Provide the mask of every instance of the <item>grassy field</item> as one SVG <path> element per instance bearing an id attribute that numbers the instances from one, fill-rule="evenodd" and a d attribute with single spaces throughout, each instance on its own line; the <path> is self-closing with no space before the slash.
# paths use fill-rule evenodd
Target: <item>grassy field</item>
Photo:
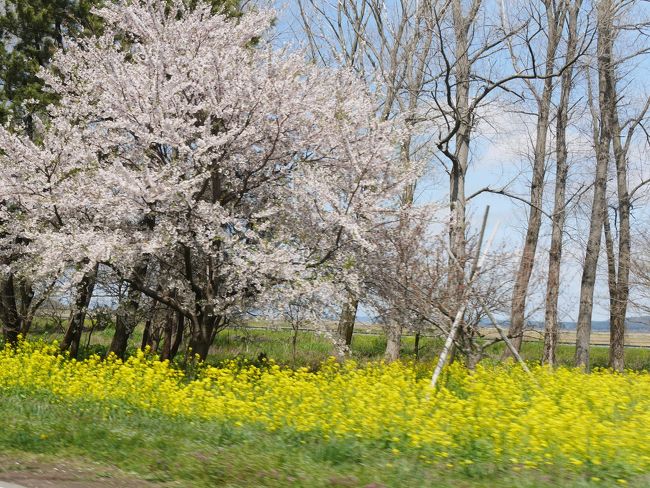
<path id="1" fill-rule="evenodd" d="M 307 366 L 314 367 L 334 354 L 331 340 L 322 334 L 309 331 L 299 331 L 296 356 L 294 360 L 291 342 L 293 331 L 279 328 L 260 328 L 265 324 L 256 323 L 254 328 L 243 327 L 226 329 L 218 334 L 208 360 L 212 365 L 236 357 L 254 360 L 262 353 L 280 364 L 295 367 Z M 360 361 L 382 360 L 386 345 L 385 337 L 374 327 L 363 326 L 356 329 L 361 331 L 353 336 L 351 358 Z M 633 347 L 626 348 L 626 367 L 633 370 L 650 370 L 650 334 L 628 334 L 626 344 Z M 82 357 L 95 353 L 104 355 L 113 335 L 112 327 L 102 330 L 93 331 L 88 342 L 88 331 L 83 335 L 81 352 Z M 591 362 L 593 367 L 606 367 L 608 362 L 608 348 L 601 346 L 609 341 L 608 334 L 595 331 L 592 335 Z M 529 332 L 522 348 L 522 355 L 527 361 L 540 362 L 542 355 L 542 336 L 537 332 Z M 563 331 L 560 338 L 562 343 L 558 347 L 558 361 L 560 365 L 573 366 L 575 332 Z M 418 359 L 425 362 L 434 360 L 439 354 L 443 340 L 436 337 L 424 336 L 420 339 Z M 43 323 L 36 322 L 34 329 L 30 335 L 30 339 L 41 339 L 47 342 L 61 339 L 63 331 L 49 327 Z M 414 359 L 414 336 L 406 334 L 402 339 L 402 358 Z M 133 335 L 128 352 L 132 354 L 140 345 L 142 338 L 142 327 L 137 327 Z M 503 351 L 503 344 L 497 344 L 489 350 L 487 361 L 499 359 Z M 486 330 L 486 336 L 490 338 L 494 331 Z"/>
<path id="2" fill-rule="evenodd" d="M 209 361 L 216 362 L 238 356 L 253 360 L 262 352 L 282 364 L 292 365 L 291 332 L 283 330 L 234 329 L 224 331 L 217 336 Z M 298 338 L 298 352 L 296 360 L 296 366 L 309 366 L 318 364 L 333 354 L 330 339 L 311 332 L 300 332 Z M 360 361 L 382 360 L 387 341 L 383 335 L 358 334 L 353 337 L 351 348 L 353 359 Z M 629 369 L 638 370 L 650 370 L 650 348 L 635 347 L 626 349 L 626 364 Z M 419 347 L 419 361 L 430 362 L 437 358 L 442 347 L 443 339 L 433 337 L 421 337 Z M 542 359 L 543 342 L 531 339 L 523 343 L 522 355 L 527 361 L 538 362 Z M 608 347 L 593 346 L 590 352 L 592 367 L 607 367 L 608 359 Z M 574 361 L 575 346 L 563 344 L 558 347 L 558 364 L 565 366 L 572 366 Z M 402 340 L 402 357 L 406 359 L 415 359 L 414 348 L 414 336 L 405 335 Z M 503 352 L 503 344 L 497 344 L 490 351 L 486 361 L 497 361 Z"/>
<path id="3" fill-rule="evenodd" d="M 622 450 L 615 468 L 560 463 L 543 467 L 488 455 L 483 440 L 466 448 L 466 455 L 446 459 L 425 450 L 401 447 L 396 455 L 393 437 L 341 438 L 318 435 L 298 435 L 290 429 L 269 430 L 260 425 L 215 416 L 171 415 L 159 409 L 134 406 L 136 394 L 102 398 L 103 392 L 121 388 L 119 381 L 103 387 L 97 375 L 98 393 L 93 393 L 93 376 L 71 393 L 56 392 L 48 382 L 57 375 L 47 374 L 31 383 L 0 385 L 0 415 L 6 420 L 0 432 L 0 480 L 17 482 L 29 487 L 162 486 L 197 487 L 227 486 L 384 487 L 412 486 L 461 487 L 543 487 L 650 486 L 650 477 L 637 467 L 626 467 L 627 457 Z M 291 331 L 281 330 L 240 329 L 229 329 L 219 334 L 207 363 L 228 368 L 232 358 L 237 358 L 238 364 L 255 363 L 261 353 L 290 368 L 304 367 L 316 372 L 333 352 L 328 338 L 309 332 L 299 332 L 295 359 L 291 346 Z M 370 365 L 382 356 L 386 341 L 382 336 L 358 334 L 354 337 L 351 357 L 361 365 Z M 440 338 L 422 337 L 416 374 L 426 381 L 441 346 Z M 650 349 L 626 349 L 627 366 L 637 370 L 650 370 Z M 105 352 L 113 330 L 95 331 L 82 356 Z M 524 342 L 523 356 L 533 364 L 541 357 L 541 342 Z M 624 390 L 613 398 L 625 398 L 635 413 L 645 400 L 626 399 L 639 389 L 624 382 Z M 592 360 L 594 367 L 607 366 L 607 347 L 592 347 Z M 402 351 L 406 361 L 414 360 L 414 337 L 405 336 Z M 60 337 L 59 332 L 40 327 L 33 336 L 49 342 Z M 562 345 L 558 354 L 561 364 L 571 365 L 574 347 Z M 447 388 L 461 400 L 472 393 L 447 380 Z M 36 374 L 43 360 L 24 364 L 25 377 Z M 511 400 L 506 389 L 501 398 L 498 394 L 485 400 L 487 404 Z M 485 365 L 496 364 L 502 349 L 495 347 Z M 523 395 L 516 405 L 531 399 L 527 391 L 515 389 L 513 395 Z M 603 401 L 610 390 L 606 389 L 591 402 Z M 134 351 L 140 339 L 137 333 L 130 350 Z M 377 423 L 385 422 L 385 414 L 376 414 Z M 614 411 L 613 423 L 623 418 Z M 352 400 L 365 393 L 350 393 Z M 299 403 L 303 393 L 293 393 Z M 171 402 L 158 398 L 163 407 Z M 538 422 L 545 422 L 543 411 Z M 634 430 L 629 436 L 642 435 Z M 569 398 L 568 409 L 574 402 Z"/>

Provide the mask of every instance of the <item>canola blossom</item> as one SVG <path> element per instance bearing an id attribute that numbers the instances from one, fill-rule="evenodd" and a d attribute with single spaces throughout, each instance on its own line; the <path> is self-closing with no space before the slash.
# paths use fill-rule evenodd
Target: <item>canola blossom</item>
<path id="1" fill-rule="evenodd" d="M 415 451 L 427 462 L 467 464 L 482 460 L 533 469 L 555 466 L 581 471 L 615 470 L 629 474 L 650 470 L 650 376 L 645 372 L 612 373 L 601 369 L 590 374 L 562 368 L 555 371 L 535 366 L 532 379 L 515 365 L 479 366 L 472 374 L 459 365 L 452 365 L 445 373 L 443 388 L 433 392 L 421 366 L 407 363 L 372 363 L 362 366 L 352 363 L 325 362 L 318 372 L 282 368 L 272 363 L 260 367 L 231 362 L 221 367 L 201 366 L 193 380 L 167 362 L 161 362 L 141 352 L 123 362 L 111 356 L 105 361 L 96 356 L 77 362 L 59 354 L 56 345 L 22 343 L 17 349 L 6 348 L 0 352 L 0 391 L 26 390 L 50 393 L 61 401 L 94 401 L 111 408 L 121 406 L 167 415 L 224 422 L 234 427 L 247 426 L 326 439 L 352 439 L 384 445 L 396 455 L 406 451 Z"/>

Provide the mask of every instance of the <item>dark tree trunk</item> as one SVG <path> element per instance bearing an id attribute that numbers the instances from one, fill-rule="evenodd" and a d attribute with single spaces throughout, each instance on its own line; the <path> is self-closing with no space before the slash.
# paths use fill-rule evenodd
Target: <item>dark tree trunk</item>
<path id="1" fill-rule="evenodd" d="M 217 331 L 223 317 L 216 317 L 201 313 L 192 325 L 192 332 L 189 345 L 192 355 L 198 355 L 200 360 L 204 361 L 207 357 L 211 346 L 214 340 Z"/>
<path id="2" fill-rule="evenodd" d="M 152 347 L 152 318 L 150 317 L 146 320 L 145 324 L 141 346 L 141 350 L 144 351 L 147 347 Z"/>
<path id="3" fill-rule="evenodd" d="M 192 334 L 190 341 L 190 347 L 192 355 L 198 355 L 199 359 L 203 361 L 207 358 L 211 344 L 208 339 L 199 332 L 198 334 Z"/>
<path id="4" fill-rule="evenodd" d="M 173 310 L 168 310 L 164 328 L 164 333 L 163 344 L 160 356 L 161 360 L 168 360 L 172 358 L 171 354 L 173 343 L 176 333 L 176 328 L 178 325 L 176 314 Z"/>
<path id="5" fill-rule="evenodd" d="M 137 313 L 140 305 L 141 293 L 136 285 L 144 283 L 148 264 L 146 260 L 134 268 L 131 280 L 134 285 L 129 285 L 127 296 L 125 302 L 121 304 L 117 312 L 115 327 L 115 332 L 109 349 L 109 353 L 113 353 L 118 357 L 123 359 L 125 355 L 129 340 L 137 324 L 138 318 Z"/>
<path id="6" fill-rule="evenodd" d="M 174 359 L 178 353 L 180 346 L 182 342 L 183 338 L 185 323 L 185 317 L 180 313 L 176 313 L 176 328 L 173 342 L 170 351 L 170 360 Z"/>
<path id="7" fill-rule="evenodd" d="M 70 315 L 68 326 L 60 346 L 62 351 L 69 350 L 70 356 L 74 358 L 78 357 L 80 343 L 87 311 L 89 305 L 91 300 L 96 282 L 97 270 L 98 266 L 96 264 L 92 271 L 88 272 L 77 286 L 75 303 Z"/>
<path id="8" fill-rule="evenodd" d="M 35 295 L 34 290 L 30 283 L 23 280 L 21 280 L 18 287 L 20 298 L 19 315 L 20 313 L 20 333 L 23 338 L 26 337 L 31 327 L 35 310 L 40 303 L 35 305 L 34 300 Z"/>
<path id="9" fill-rule="evenodd" d="M 3 327 L 3 335 L 5 342 L 13 346 L 17 344 L 21 327 L 20 318 L 17 307 L 13 274 L 9 273 L 0 280 L 0 317 Z"/>

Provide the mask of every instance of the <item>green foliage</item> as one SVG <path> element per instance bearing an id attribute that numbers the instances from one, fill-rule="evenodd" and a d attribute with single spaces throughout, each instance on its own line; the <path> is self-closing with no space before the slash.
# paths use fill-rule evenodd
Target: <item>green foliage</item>
<path id="1" fill-rule="evenodd" d="M 55 95 L 43 91 L 43 84 L 37 75 L 40 68 L 48 65 L 55 51 L 63 47 L 65 37 L 76 38 L 87 34 L 98 33 L 101 29 L 101 21 L 91 13 L 91 9 L 99 5 L 103 0 L 6 0 L 4 15 L 0 17 L 0 78 L 2 82 L 0 89 L 0 123 L 5 123 L 10 120 L 16 123 L 24 124 L 28 132 L 31 130 L 31 115 L 43 112 L 48 104 L 55 102 Z"/>
<path id="2" fill-rule="evenodd" d="M 200 0 L 206 2 L 212 6 L 212 11 L 215 13 L 219 13 L 224 14 L 231 17 L 239 17 L 241 14 L 241 0 Z M 192 0 L 188 0 L 188 4 L 193 8 L 197 4 L 199 0 Z"/>
<path id="3" fill-rule="evenodd" d="M 0 12 L 0 86 L 0 124 L 11 122 L 14 127 L 23 127 L 31 136 L 33 131 L 32 122 L 33 115 L 43 113 L 49 104 L 56 102 L 55 95 L 43 90 L 43 82 L 37 75 L 40 69 L 47 66 L 56 50 L 66 47 L 64 38 L 77 38 L 88 35 L 100 34 L 102 27 L 101 19 L 92 14 L 92 9 L 100 6 L 105 0 L 6 0 L 4 13 Z M 213 6 L 213 10 L 231 16 L 240 16 L 240 0 L 206 0 Z M 189 5 L 195 5 L 198 0 L 188 0 Z"/>

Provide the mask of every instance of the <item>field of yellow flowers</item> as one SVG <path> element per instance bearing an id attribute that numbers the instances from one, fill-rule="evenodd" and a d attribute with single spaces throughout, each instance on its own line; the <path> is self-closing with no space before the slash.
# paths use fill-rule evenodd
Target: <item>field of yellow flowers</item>
<path id="1" fill-rule="evenodd" d="M 480 367 L 472 374 L 456 363 L 447 370 L 440 390 L 430 389 L 428 369 L 421 365 L 406 363 L 358 365 L 354 363 L 325 362 L 318 371 L 284 369 L 271 362 L 260 366 L 231 362 L 219 367 L 199 366 L 190 378 L 171 365 L 141 353 L 123 362 L 113 358 L 103 360 L 95 356 L 82 361 L 70 360 L 59 354 L 56 345 L 24 343 L 16 350 L 6 348 L 0 352 L 0 392 L 20 391 L 45 392 L 61 403 L 90 402 L 99 405 L 107 417 L 116 408 L 159 414 L 170 418 L 222 422 L 236 429 L 253 427 L 262 431 L 288 433 L 302 439 L 348 440 L 380 446 L 397 459 L 406 453 L 415 454 L 421 463 L 453 468 L 487 461 L 513 470 L 564 470 L 586 474 L 596 481 L 602 476 L 624 483 L 626 478 L 650 471 L 650 375 L 645 372 L 613 373 L 602 369 L 588 374 L 569 369 L 551 371 L 542 367 L 534 367 L 532 379 L 514 364 Z"/>

